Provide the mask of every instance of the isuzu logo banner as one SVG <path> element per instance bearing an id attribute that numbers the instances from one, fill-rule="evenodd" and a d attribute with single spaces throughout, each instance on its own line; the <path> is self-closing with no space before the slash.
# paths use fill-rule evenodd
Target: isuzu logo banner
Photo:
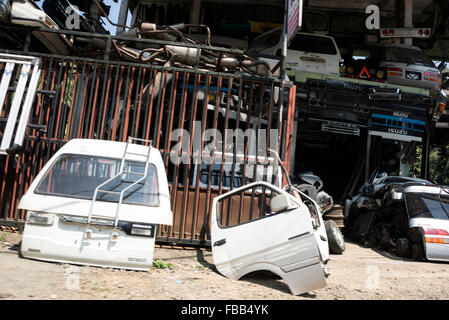
<path id="1" fill-rule="evenodd" d="M 425 131 L 426 122 L 423 116 L 412 115 L 405 112 L 394 112 L 376 113 L 372 113 L 372 122 L 369 130 L 369 134 L 382 137 L 388 139 L 410 142 L 413 141 L 422 142 L 422 137 Z"/>

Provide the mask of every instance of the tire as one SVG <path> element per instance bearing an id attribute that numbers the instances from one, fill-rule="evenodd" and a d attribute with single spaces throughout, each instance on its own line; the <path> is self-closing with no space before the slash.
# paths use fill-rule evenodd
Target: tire
<path id="1" fill-rule="evenodd" d="M 420 243 L 413 243 L 411 247 L 411 258 L 417 261 L 421 261 L 424 259 L 425 255 L 423 245 Z"/>
<path id="2" fill-rule="evenodd" d="M 325 222 L 325 227 L 328 240 L 329 247 L 330 253 L 336 254 L 340 254 L 344 252 L 345 250 L 345 244 L 343 236 L 341 232 L 336 223 L 332 220 L 328 220 L 326 221 Z"/>
<path id="3" fill-rule="evenodd" d="M 423 239 L 422 230 L 419 228 L 415 227 L 408 230 L 408 234 L 407 235 L 409 239 L 412 243 L 422 243 Z"/>
<path id="4" fill-rule="evenodd" d="M 410 243 L 408 239 L 406 238 L 401 238 L 396 240 L 396 245 L 395 252 L 397 256 L 407 258 L 410 256 Z"/>

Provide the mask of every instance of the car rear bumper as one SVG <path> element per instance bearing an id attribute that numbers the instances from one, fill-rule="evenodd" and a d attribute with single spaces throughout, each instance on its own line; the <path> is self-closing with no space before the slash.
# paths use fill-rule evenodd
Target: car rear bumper
<path id="1" fill-rule="evenodd" d="M 152 267 L 155 240 L 154 237 L 134 236 L 128 235 L 121 230 L 115 230 L 111 227 L 89 226 L 81 224 L 65 223 L 59 221 L 50 226 L 45 226 L 29 224 L 25 224 L 24 234 L 22 239 L 21 252 L 24 257 L 38 260 L 69 263 L 84 265 L 98 266 L 134 270 L 148 270 Z M 119 234 L 115 240 L 113 236 L 113 233 Z M 90 231 L 90 236 L 87 238 L 87 231 Z"/>
<path id="2" fill-rule="evenodd" d="M 447 244 L 430 243 L 426 243 L 425 246 L 425 251 L 427 260 L 434 261 L 449 261 L 449 245 Z"/>

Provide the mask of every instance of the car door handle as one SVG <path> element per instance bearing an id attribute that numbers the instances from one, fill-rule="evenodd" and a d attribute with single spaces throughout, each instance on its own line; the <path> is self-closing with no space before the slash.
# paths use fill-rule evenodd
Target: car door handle
<path id="1" fill-rule="evenodd" d="M 216 241 L 213 246 L 220 246 L 225 244 L 226 243 L 226 239 L 222 239 L 217 241 Z"/>

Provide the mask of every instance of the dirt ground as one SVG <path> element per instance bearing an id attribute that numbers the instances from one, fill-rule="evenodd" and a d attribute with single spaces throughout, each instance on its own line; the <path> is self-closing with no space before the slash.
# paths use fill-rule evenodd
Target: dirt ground
<path id="1" fill-rule="evenodd" d="M 291 295 L 287 286 L 282 280 L 265 273 L 254 274 L 237 281 L 228 279 L 219 274 L 214 267 L 211 250 L 201 249 L 178 249 L 156 246 L 154 258 L 173 265 L 172 269 L 155 267 L 147 272 L 129 271 L 43 262 L 21 258 L 19 254 L 21 234 L 0 231 L 0 299 L 118 299 L 197 300 L 202 299 L 231 300 L 235 299 L 274 300 L 306 299 L 318 300 L 353 299 L 358 300 L 389 299 L 448 299 L 449 285 L 449 264 L 424 262 L 405 261 L 384 253 L 361 247 L 356 244 L 346 243 L 346 251 L 341 255 L 331 255 L 328 264 L 330 275 L 327 280 L 327 287 L 299 296 Z"/>

